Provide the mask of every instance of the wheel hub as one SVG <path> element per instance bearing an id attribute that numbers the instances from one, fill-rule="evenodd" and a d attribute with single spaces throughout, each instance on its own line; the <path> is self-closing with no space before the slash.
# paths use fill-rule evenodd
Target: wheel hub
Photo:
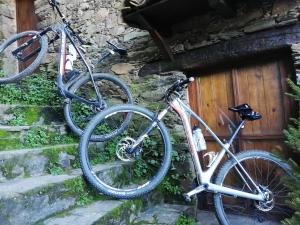
<path id="1" fill-rule="evenodd" d="M 128 153 L 128 149 L 135 143 L 135 140 L 133 138 L 127 137 L 122 139 L 121 139 L 116 148 L 116 154 L 119 159 L 123 161 L 130 162 L 130 161 L 134 161 L 136 156 L 141 152 L 139 151 L 138 151 L 133 154 Z"/>
<path id="2" fill-rule="evenodd" d="M 265 197 L 265 200 L 263 201 L 256 201 L 255 203 L 255 207 L 260 210 L 264 212 L 266 212 L 272 210 L 274 208 L 275 204 L 274 196 L 272 192 L 266 188 L 264 188 L 263 193 Z"/>

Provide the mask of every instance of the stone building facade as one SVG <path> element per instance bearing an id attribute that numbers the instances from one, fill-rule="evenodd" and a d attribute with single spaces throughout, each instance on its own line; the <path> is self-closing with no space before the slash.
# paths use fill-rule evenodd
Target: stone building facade
<path id="1" fill-rule="evenodd" d="M 72 23 L 74 29 L 78 31 L 80 36 L 88 42 L 85 48 L 92 63 L 95 62 L 102 50 L 106 48 L 106 41 L 108 40 L 129 50 L 127 58 L 112 57 L 100 65 L 96 65 L 95 72 L 107 72 L 115 74 L 127 82 L 134 95 L 136 103 L 147 107 L 153 110 L 157 110 L 163 103 L 157 101 L 162 97 L 167 87 L 177 79 L 185 76 L 181 71 L 175 71 L 158 74 L 153 74 L 143 77 L 139 77 L 138 73 L 141 67 L 148 63 L 160 59 L 160 51 L 147 31 L 137 29 L 130 26 L 124 22 L 121 11 L 124 7 L 124 0 L 75 0 L 73 1 L 61 0 L 61 8 L 63 12 Z M 270 4 L 260 6 L 260 1 L 239 1 L 236 6 L 237 10 L 236 16 L 232 18 L 226 19 L 211 10 L 204 14 L 178 23 L 171 27 L 172 35 L 166 39 L 167 43 L 171 46 L 173 53 L 181 53 L 211 45 L 232 39 L 242 37 L 248 34 L 277 27 L 286 26 L 293 24 L 298 23 L 300 0 L 275 0 Z M 0 40 L 8 37 L 12 34 L 16 32 L 16 25 L 15 6 L 14 1 L 6 0 L 0 0 Z M 60 18 L 55 15 L 50 7 L 45 0 L 34 0 L 35 12 L 39 20 L 37 27 L 41 29 L 56 22 Z M 48 70 L 52 72 L 55 67 L 56 47 L 50 47 L 49 53 L 45 62 L 48 66 Z M 167 118 L 169 124 L 175 124 L 172 130 L 172 134 L 179 136 L 183 135 L 182 126 L 177 123 L 177 117 L 172 116 Z M 184 149 L 186 145 L 178 144 L 177 149 Z"/>
<path id="2" fill-rule="evenodd" d="M 7 0 L 4 0 L 0 1 L 0 41 L 9 37 L 16 32 L 16 6 L 14 1 Z"/>

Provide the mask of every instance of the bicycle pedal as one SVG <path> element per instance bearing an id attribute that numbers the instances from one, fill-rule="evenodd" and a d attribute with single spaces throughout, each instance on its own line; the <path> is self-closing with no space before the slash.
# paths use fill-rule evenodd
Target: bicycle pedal
<path id="1" fill-rule="evenodd" d="M 192 200 L 190 196 L 186 194 L 183 194 L 183 196 L 186 202 L 191 202 Z"/>
<path id="2" fill-rule="evenodd" d="M 191 201 L 191 197 L 199 193 L 205 191 L 203 190 L 207 190 L 206 189 L 205 185 L 202 185 L 198 186 L 194 189 L 189 192 L 184 194 L 183 196 L 185 200 L 189 202 Z"/>

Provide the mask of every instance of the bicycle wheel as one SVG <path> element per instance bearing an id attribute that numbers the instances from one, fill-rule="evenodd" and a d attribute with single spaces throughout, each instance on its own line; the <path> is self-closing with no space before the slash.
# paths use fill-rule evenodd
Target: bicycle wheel
<path id="1" fill-rule="evenodd" d="M 105 104 L 104 108 L 110 107 L 114 105 L 127 103 L 129 104 L 133 102 L 133 98 L 129 89 L 123 81 L 114 76 L 110 74 L 104 74 L 94 74 L 93 77 L 98 87 L 103 99 Z M 89 105 L 74 98 L 67 100 L 64 106 L 64 112 L 66 120 L 69 126 L 74 133 L 81 136 L 85 128 L 87 123 L 91 120 L 94 115 L 104 109 L 97 108 L 93 105 Z M 89 76 L 85 76 L 79 80 L 73 85 L 71 86 L 70 91 L 71 93 L 93 102 L 97 102 L 97 98 L 95 90 L 91 80 Z M 103 135 L 92 135 L 90 140 L 97 141 L 103 141 L 108 138 L 110 138 L 110 133 Z M 129 118 L 127 118 L 121 126 L 125 126 Z"/>
<path id="2" fill-rule="evenodd" d="M 4 84 L 14 82 L 35 71 L 40 64 L 43 58 L 46 53 L 48 48 L 48 44 L 46 36 L 40 36 L 36 39 L 27 47 L 20 51 L 14 55 L 13 52 L 15 50 L 21 45 L 39 33 L 36 31 L 27 31 L 15 35 L 11 37 L 3 43 L 0 47 L 0 84 Z"/>
<path id="3" fill-rule="evenodd" d="M 218 193 L 214 195 L 214 202 L 218 219 L 221 225 L 238 225 L 242 224 L 265 225 L 279 225 L 281 220 L 289 216 L 294 212 L 289 207 L 285 201 L 289 191 L 287 187 L 283 184 L 283 180 L 286 177 L 291 177 L 289 166 L 268 152 L 254 150 L 240 153 L 237 155 L 237 159 L 246 170 L 257 185 L 258 185 L 269 194 L 269 198 L 267 201 L 261 202 L 243 198 L 238 198 Z M 216 178 L 215 184 L 225 186 L 251 193 L 256 192 L 250 190 L 250 188 L 254 190 L 254 188 L 250 186 L 249 188 L 241 178 L 236 169 L 238 168 L 236 161 L 232 160 L 227 161 L 220 170 Z"/>
<path id="4" fill-rule="evenodd" d="M 121 105 L 114 106 L 96 115 L 94 119 L 89 123 L 80 141 L 79 150 L 79 154 L 80 162 L 83 173 L 89 182 L 99 191 L 107 195 L 118 198 L 125 199 L 134 198 L 149 192 L 159 184 L 166 174 L 170 165 L 171 159 L 171 144 L 168 132 L 164 124 L 160 122 L 154 127 L 149 135 L 147 135 L 137 147 L 133 153 L 129 153 L 128 151 L 138 138 L 149 127 L 152 122 L 156 120 L 155 114 L 146 109 L 132 105 Z M 118 133 L 110 139 L 104 142 L 91 142 L 90 137 L 95 132 L 113 132 Z M 121 122 L 131 113 L 131 118 L 126 128 L 122 133 L 118 132 Z M 111 168 L 104 172 L 99 171 L 99 168 Z"/>

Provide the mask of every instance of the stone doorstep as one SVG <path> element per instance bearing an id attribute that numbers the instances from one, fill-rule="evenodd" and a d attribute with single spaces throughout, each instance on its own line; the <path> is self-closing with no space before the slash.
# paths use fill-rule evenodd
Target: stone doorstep
<path id="1" fill-rule="evenodd" d="M 59 145 L 30 149 L 26 149 L 6 151 L 0 151 L 0 182 L 18 178 L 19 179 L 29 175 L 31 177 L 36 176 L 40 176 L 46 173 L 47 167 L 49 160 L 44 152 L 58 149 L 64 152 L 66 148 L 77 148 L 77 144 L 67 144 L 63 145 Z"/>
<path id="2" fill-rule="evenodd" d="M 183 205 L 167 204 L 158 204 L 160 205 L 156 205 L 141 213 L 136 217 L 134 221 L 137 222 L 144 222 L 148 224 L 152 223 L 157 222 L 158 224 L 171 225 L 175 224 L 181 214 L 187 210 L 190 206 Z"/>
<path id="3" fill-rule="evenodd" d="M 60 175 L 56 176 L 50 175 L 28 178 L 18 180 L 10 181 L 0 184 L 0 225 L 31 225 L 48 217 L 64 211 L 72 207 L 76 204 L 76 194 L 71 192 L 65 185 L 67 182 L 80 177 L 82 174 L 80 169 L 76 169 L 67 175 Z M 123 164 L 111 163 L 109 164 L 99 165 L 96 169 L 97 172 L 106 174 L 108 170 L 114 170 L 119 168 Z"/>
<path id="4" fill-rule="evenodd" d="M 4 160 L 13 158 L 18 157 L 22 158 L 26 156 L 27 155 L 36 155 L 40 154 L 45 150 L 50 150 L 54 148 L 59 148 L 72 147 L 72 146 L 76 147 L 79 145 L 77 144 L 63 144 L 61 145 L 47 146 L 43 147 L 35 148 L 24 149 L 4 151 L 0 151 L 0 160 Z"/>
<path id="5" fill-rule="evenodd" d="M 43 225 L 64 225 L 68 224 L 77 225 L 91 225 L 98 221 L 102 218 L 108 214 L 113 210 L 122 205 L 125 202 L 114 200 L 108 200 L 104 201 L 99 201 L 85 207 L 79 208 L 74 209 L 68 212 L 64 215 L 53 217 L 48 219 L 41 223 Z"/>

